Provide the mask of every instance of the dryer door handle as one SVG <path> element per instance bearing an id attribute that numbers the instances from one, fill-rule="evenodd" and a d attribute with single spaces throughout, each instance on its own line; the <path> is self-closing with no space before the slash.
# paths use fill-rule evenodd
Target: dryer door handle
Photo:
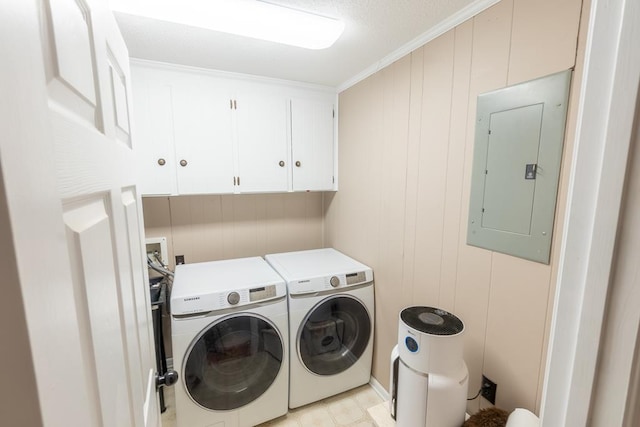
<path id="1" fill-rule="evenodd" d="M 167 386 L 173 386 L 178 380 L 178 373 L 174 370 L 168 370 L 164 375 L 160 375 L 156 372 L 155 376 L 156 382 L 156 390 L 160 389 L 160 387 Z"/>

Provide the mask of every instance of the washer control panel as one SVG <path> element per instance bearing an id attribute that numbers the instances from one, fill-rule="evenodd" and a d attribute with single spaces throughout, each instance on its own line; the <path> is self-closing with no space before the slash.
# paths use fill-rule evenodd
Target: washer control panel
<path id="1" fill-rule="evenodd" d="M 366 281 L 366 277 L 365 272 L 362 271 L 360 272 L 346 274 L 346 284 L 349 285 L 362 283 Z"/>
<path id="2" fill-rule="evenodd" d="M 276 285 L 268 285 L 266 286 L 249 289 L 249 298 L 250 302 L 253 302 L 262 300 L 272 298 L 276 296 Z"/>
<path id="3" fill-rule="evenodd" d="M 286 298 L 286 284 L 283 282 L 255 286 L 251 288 L 245 288 L 234 290 L 231 289 L 212 292 L 208 294 L 198 295 L 172 299 L 172 314 L 174 317 L 191 315 L 238 307 L 258 302 L 273 301 L 278 301 L 282 298 Z"/>
<path id="4" fill-rule="evenodd" d="M 234 291 L 234 292 L 229 293 L 227 297 L 227 300 L 229 304 L 234 305 L 238 304 L 240 300 L 240 296 L 239 293 Z"/>

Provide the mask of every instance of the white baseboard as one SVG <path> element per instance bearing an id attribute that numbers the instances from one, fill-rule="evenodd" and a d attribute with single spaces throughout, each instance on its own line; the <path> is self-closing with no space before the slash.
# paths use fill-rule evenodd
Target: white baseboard
<path id="1" fill-rule="evenodd" d="M 370 377 L 370 381 L 369 383 L 371 386 L 378 394 L 383 400 L 388 401 L 389 399 L 389 394 L 379 382 L 372 376 Z"/>

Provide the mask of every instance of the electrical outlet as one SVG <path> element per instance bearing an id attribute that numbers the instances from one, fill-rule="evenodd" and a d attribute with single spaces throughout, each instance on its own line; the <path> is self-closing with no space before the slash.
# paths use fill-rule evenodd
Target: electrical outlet
<path id="1" fill-rule="evenodd" d="M 175 264 L 178 265 L 185 264 L 185 259 L 184 255 L 176 255 L 175 258 Z"/>
<path id="2" fill-rule="evenodd" d="M 492 381 L 483 375 L 482 380 L 481 391 L 481 395 L 488 401 L 492 404 L 495 405 L 496 394 L 497 390 L 497 384 Z"/>

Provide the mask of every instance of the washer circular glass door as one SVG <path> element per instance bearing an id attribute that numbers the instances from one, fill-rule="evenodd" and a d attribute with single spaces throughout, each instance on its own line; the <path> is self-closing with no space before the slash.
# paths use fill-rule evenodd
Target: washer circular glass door
<path id="1" fill-rule="evenodd" d="M 350 296 L 342 295 L 325 299 L 311 310 L 305 318 L 298 332 L 298 352 L 303 364 L 312 372 L 319 375 L 333 375 L 344 371 L 357 362 L 364 352 L 369 342 L 371 333 L 371 321 L 367 310 L 362 302 Z"/>
<path id="2" fill-rule="evenodd" d="M 185 384 L 188 393 L 194 401 L 203 407 L 214 410 L 231 410 L 246 405 L 262 395 L 272 385 L 280 370 L 283 359 L 283 346 L 282 339 L 275 326 L 265 318 L 249 314 L 227 316 L 214 322 L 199 334 L 188 349 L 183 371 Z"/>

